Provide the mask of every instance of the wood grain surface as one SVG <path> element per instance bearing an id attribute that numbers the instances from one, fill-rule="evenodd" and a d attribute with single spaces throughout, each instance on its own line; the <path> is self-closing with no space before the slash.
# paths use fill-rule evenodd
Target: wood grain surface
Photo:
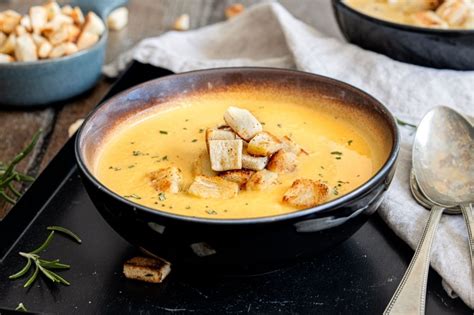
<path id="1" fill-rule="evenodd" d="M 98 102 L 107 92 L 114 81 L 103 77 L 96 87 L 73 99 L 61 104 L 37 110 L 12 111 L 0 108 L 0 161 L 7 162 L 29 142 L 33 134 L 39 129 L 44 130 L 39 142 L 33 153 L 19 165 L 18 169 L 35 177 L 49 162 L 65 143 L 68 138 L 68 127 L 78 119 L 83 118 Z M 169 30 L 171 25 L 178 16 L 184 13 L 189 13 L 191 20 L 191 28 L 198 28 L 213 23 L 225 20 L 224 11 L 229 4 L 237 2 L 243 3 L 246 7 L 262 1 L 249 0 L 243 1 L 219 0 L 130 0 L 127 5 L 129 9 L 129 23 L 127 27 L 117 32 L 110 32 L 105 62 L 109 62 L 144 38 L 158 35 Z M 327 25 L 319 25 L 312 12 L 319 9 L 318 3 L 330 0 L 286 0 L 280 2 L 293 14 L 307 23 L 315 26 L 324 31 Z M 14 9 L 22 13 L 26 12 L 27 8 L 36 3 L 41 3 L 45 1 L 17 0 L 8 1 L 0 0 L 0 11 L 7 9 Z M 0 220 L 7 212 L 8 206 L 0 204 Z M 0 78 L 0 83 L 9 78 Z"/>

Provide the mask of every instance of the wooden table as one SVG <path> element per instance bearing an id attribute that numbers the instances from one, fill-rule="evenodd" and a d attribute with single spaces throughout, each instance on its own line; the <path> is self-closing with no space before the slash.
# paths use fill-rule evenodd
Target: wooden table
<path id="1" fill-rule="evenodd" d="M 35 177 L 49 162 L 65 143 L 68 138 L 68 129 L 71 124 L 88 113 L 106 93 L 114 81 L 110 79 L 103 78 L 92 90 L 61 105 L 36 110 L 20 111 L 4 111 L 0 110 L 0 161 L 8 161 L 28 143 L 35 132 L 39 129 L 43 130 L 41 137 L 33 153 L 19 165 L 18 169 Z M 178 16 L 187 12 L 191 18 L 191 28 L 197 28 L 224 20 L 224 10 L 230 4 L 236 2 L 231 0 L 130 0 L 128 6 L 130 13 L 128 26 L 119 32 L 110 32 L 107 49 L 106 62 L 110 62 L 121 53 L 134 46 L 137 42 L 146 37 L 155 36 L 167 31 Z M 318 2 L 327 0 L 285 0 L 280 2 L 292 12 L 295 16 L 312 25 L 324 31 L 327 25 L 318 25 L 318 20 L 310 13 L 319 9 Z M 46 1 L 8 0 L 0 0 L 0 11 L 13 8 L 21 12 L 26 12 L 28 7 L 35 3 L 42 3 Z M 0 205 L 0 219 L 6 214 L 8 206 Z M 254 0 L 240 1 L 247 7 L 260 1 Z M 0 78 L 0 83 L 5 80 L 9 78 Z"/>

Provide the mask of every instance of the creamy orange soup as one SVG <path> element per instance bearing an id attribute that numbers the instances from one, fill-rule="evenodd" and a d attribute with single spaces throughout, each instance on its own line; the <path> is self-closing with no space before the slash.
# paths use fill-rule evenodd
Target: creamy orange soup
<path id="1" fill-rule="evenodd" d="M 282 203 L 282 196 L 296 178 L 305 178 L 322 181 L 330 187 L 329 200 L 337 198 L 355 189 L 372 177 L 385 163 L 391 147 L 391 141 L 380 119 L 374 119 L 361 111 L 351 110 L 336 101 L 319 97 L 291 96 L 284 93 L 259 91 L 255 93 L 234 91 L 225 91 L 205 94 L 174 100 L 131 117 L 117 126 L 105 139 L 93 163 L 93 172 L 106 187 L 136 203 L 164 211 L 187 216 L 210 218 L 251 218 L 277 215 L 297 211 L 294 207 Z M 230 105 L 248 109 L 263 123 L 264 130 L 280 137 L 288 135 L 310 154 L 299 157 L 297 170 L 293 173 L 279 175 L 279 184 L 265 191 L 249 191 L 241 190 L 235 198 L 223 200 L 219 199 L 202 199 L 190 195 L 185 191 L 193 179 L 193 168 L 199 156 L 206 153 L 205 130 L 224 123 L 223 114 Z M 183 176 L 183 191 L 177 194 L 159 194 L 151 185 L 147 173 L 169 166 L 175 166 L 181 169 Z"/>

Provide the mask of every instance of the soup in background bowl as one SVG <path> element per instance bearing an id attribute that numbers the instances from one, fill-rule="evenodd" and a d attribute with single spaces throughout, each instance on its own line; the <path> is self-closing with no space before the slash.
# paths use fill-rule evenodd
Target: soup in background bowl
<path id="1" fill-rule="evenodd" d="M 398 133 L 393 117 L 379 102 L 363 92 L 346 84 L 320 76 L 295 71 L 261 68 L 229 68 L 193 72 L 166 77 L 145 83 L 120 94 L 101 105 L 86 119 L 76 139 L 76 155 L 86 189 L 97 208 L 109 224 L 128 241 L 173 262 L 206 266 L 212 271 L 235 269 L 248 270 L 313 254 L 331 247 L 352 235 L 376 210 L 392 178 L 398 149 Z M 206 137 L 208 128 L 220 128 L 227 123 L 223 116 L 231 106 L 246 110 L 260 122 L 262 130 L 278 140 L 289 139 L 302 150 L 290 171 L 283 171 L 267 164 L 262 171 L 250 170 L 251 174 L 269 172 L 277 174 L 276 180 L 270 185 L 256 188 L 242 182 L 232 195 L 208 197 L 190 190 L 197 177 L 222 178 L 224 172 L 212 170 Z M 304 206 L 287 202 L 284 197 L 297 180 L 305 180 L 327 187 L 326 195 L 318 202 Z M 178 189 L 157 188 L 149 174 L 171 168 L 179 169 Z M 241 143 L 243 154 L 248 154 L 250 138 L 241 140 L 241 134 L 232 126 L 226 128 L 235 133 L 235 141 Z M 276 151 L 266 157 L 270 161 L 276 158 Z"/>

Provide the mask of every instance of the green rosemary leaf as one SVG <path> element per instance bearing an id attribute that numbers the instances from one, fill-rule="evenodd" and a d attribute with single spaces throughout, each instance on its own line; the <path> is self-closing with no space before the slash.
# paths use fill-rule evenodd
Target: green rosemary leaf
<path id="1" fill-rule="evenodd" d="M 71 265 L 60 263 L 59 260 L 49 261 L 41 259 L 39 259 L 39 263 L 44 267 L 50 269 L 69 269 Z"/>
<path id="2" fill-rule="evenodd" d="M 24 285 L 25 288 L 29 287 L 35 280 L 37 277 L 39 270 L 39 268 L 37 264 L 35 270 L 33 274 Z"/>
<path id="3" fill-rule="evenodd" d="M 0 197 L 6 201 L 7 202 L 11 204 L 15 204 L 16 200 L 10 197 L 0 188 Z"/>
<path id="4" fill-rule="evenodd" d="M 23 303 L 19 303 L 17 307 L 14 309 L 17 311 L 28 312 L 28 311 L 24 304 Z"/>
<path id="5" fill-rule="evenodd" d="M 58 279 L 57 279 L 52 275 L 50 271 L 45 268 L 40 265 L 42 264 L 37 263 L 37 265 L 40 271 L 48 278 L 54 283 L 55 282 L 59 282 Z"/>
<path id="6" fill-rule="evenodd" d="M 81 244 L 82 242 L 82 241 L 79 236 L 70 230 L 66 228 L 59 226 L 51 226 L 47 227 L 47 230 L 56 231 L 69 236 L 74 239 L 77 243 Z"/>
<path id="7" fill-rule="evenodd" d="M 52 230 L 45 242 L 36 249 L 30 252 L 30 254 L 36 254 L 47 248 L 52 240 L 54 236 L 55 232 L 53 231 Z"/>
<path id="8" fill-rule="evenodd" d="M 21 270 L 14 274 L 9 276 L 9 279 L 16 279 L 21 277 L 27 273 L 28 272 L 30 268 L 32 263 L 30 258 L 28 258 L 26 264 Z"/>
<path id="9" fill-rule="evenodd" d="M 70 284 L 70 282 L 69 282 L 65 279 L 56 273 L 52 271 L 48 270 L 48 272 L 50 275 L 50 276 L 54 277 L 56 282 L 63 283 L 65 285 L 69 286 Z"/>
<path id="10" fill-rule="evenodd" d="M 13 186 L 11 182 L 10 181 L 7 186 L 12 193 L 17 197 L 19 197 L 17 198 L 21 197 L 21 195 Z"/>
<path id="11" fill-rule="evenodd" d="M 406 126 L 411 127 L 416 129 L 417 127 L 416 125 L 409 123 L 398 118 L 396 118 L 397 124 L 399 124 L 401 126 Z"/>

